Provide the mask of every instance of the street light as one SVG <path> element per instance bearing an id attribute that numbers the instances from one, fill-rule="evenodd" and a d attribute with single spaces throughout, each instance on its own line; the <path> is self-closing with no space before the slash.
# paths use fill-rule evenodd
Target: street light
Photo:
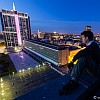
<path id="1" fill-rule="evenodd" d="M 30 76 L 31 75 L 30 71 L 31 69 L 32 68 L 28 68 L 28 72 Z"/>
<path id="2" fill-rule="evenodd" d="M 5 93 L 4 92 L 0 95 L 4 95 Z"/>
<path id="3" fill-rule="evenodd" d="M 38 66 L 35 67 L 38 68 Z"/>
<path id="4" fill-rule="evenodd" d="M 28 68 L 29 71 L 31 68 Z"/>
<path id="5" fill-rule="evenodd" d="M 21 70 L 19 70 L 19 73 L 21 73 Z"/>
<path id="6" fill-rule="evenodd" d="M 22 71 L 23 72 L 25 72 L 24 68 Z"/>
<path id="7" fill-rule="evenodd" d="M 19 73 L 21 81 L 22 81 L 22 79 L 21 74 L 22 70 L 19 70 Z"/>
<path id="8" fill-rule="evenodd" d="M 1 83 L 1 86 L 3 86 L 3 83 Z"/>
<path id="9" fill-rule="evenodd" d="M 1 88 L 3 88 L 3 85 L 1 85 Z"/>
<path id="10" fill-rule="evenodd" d="M 45 63 L 42 64 L 45 65 Z"/>
<path id="11" fill-rule="evenodd" d="M 1 77 L 1 82 L 3 82 L 3 79 Z"/>
<path id="12" fill-rule="evenodd" d="M 13 71 L 13 77 L 15 73 Z"/>

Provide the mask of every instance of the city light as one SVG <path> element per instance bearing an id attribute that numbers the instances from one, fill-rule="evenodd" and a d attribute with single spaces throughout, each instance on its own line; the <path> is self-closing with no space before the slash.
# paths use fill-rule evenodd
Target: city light
<path id="1" fill-rule="evenodd" d="M 45 65 L 45 63 L 42 64 Z"/>
<path id="2" fill-rule="evenodd" d="M 58 32 L 53 32 L 56 33 Z"/>
<path id="3" fill-rule="evenodd" d="M 13 72 L 13 77 L 15 73 L 16 72 Z"/>
<path id="4" fill-rule="evenodd" d="M 31 48 L 33 47 L 28 47 Z"/>
<path id="5" fill-rule="evenodd" d="M 2 94 L 4 91 L 5 90 L 2 90 Z"/>
<path id="6" fill-rule="evenodd" d="M 21 72 L 21 70 L 18 71 Z"/>
<path id="7" fill-rule="evenodd" d="M 35 67 L 38 68 L 38 66 Z"/>
<path id="8" fill-rule="evenodd" d="M 3 82 L 3 79 L 1 77 L 1 82 Z"/>
<path id="9" fill-rule="evenodd" d="M 1 94 L 4 95 L 4 93 Z"/>
<path id="10" fill-rule="evenodd" d="M 29 71 L 31 68 L 28 68 Z"/>
<path id="11" fill-rule="evenodd" d="M 15 52 L 17 49 L 17 47 L 15 47 Z"/>
<path id="12" fill-rule="evenodd" d="M 1 88 L 3 88 L 3 85 L 1 85 Z"/>
<path id="13" fill-rule="evenodd" d="M 3 83 L 1 83 L 1 86 L 3 86 Z"/>
<path id="14" fill-rule="evenodd" d="M 23 69 L 22 72 L 25 72 L 25 69 Z"/>
<path id="15" fill-rule="evenodd" d="M 23 55 L 19 56 L 23 59 L 24 58 Z"/>

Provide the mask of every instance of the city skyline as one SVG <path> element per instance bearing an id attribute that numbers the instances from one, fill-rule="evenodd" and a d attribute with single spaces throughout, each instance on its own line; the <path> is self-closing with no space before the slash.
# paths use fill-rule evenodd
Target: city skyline
<path id="1" fill-rule="evenodd" d="M 31 23 L 31 27 L 32 31 L 35 31 L 39 29 L 45 31 L 53 32 L 54 31 L 62 33 L 79 33 L 85 30 L 85 26 L 90 25 L 92 27 L 92 31 L 95 33 L 99 33 L 100 32 L 99 28 L 100 24 L 100 14 L 98 13 L 100 9 L 99 5 L 100 1 L 98 0 L 93 1 L 89 0 L 77 0 L 73 1 L 65 0 L 59 1 L 61 0 L 49 0 L 51 1 L 43 0 L 42 1 L 40 0 L 29 1 L 21 0 L 22 1 L 16 0 L 9 0 L 11 1 L 5 0 L 0 0 L 0 9 L 6 9 L 10 10 L 14 9 L 12 7 L 13 1 L 15 4 L 15 9 L 20 12 L 27 13 L 30 17 Z"/>

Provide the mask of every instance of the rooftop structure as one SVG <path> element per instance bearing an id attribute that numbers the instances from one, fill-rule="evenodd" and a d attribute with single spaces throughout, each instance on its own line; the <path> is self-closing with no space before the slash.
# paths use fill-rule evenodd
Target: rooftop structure
<path id="1" fill-rule="evenodd" d="M 32 56 L 34 56 L 32 57 L 38 60 L 38 61 L 42 63 L 45 62 L 49 62 L 54 66 L 62 66 L 67 64 L 68 63 L 69 51 L 68 47 L 64 45 L 56 45 L 49 43 L 42 42 L 38 41 L 34 41 L 30 40 L 32 41 L 25 41 L 23 50 Z"/>

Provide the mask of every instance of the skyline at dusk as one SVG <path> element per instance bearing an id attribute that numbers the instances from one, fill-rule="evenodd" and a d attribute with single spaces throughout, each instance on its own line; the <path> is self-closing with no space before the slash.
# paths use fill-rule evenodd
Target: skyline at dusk
<path id="1" fill-rule="evenodd" d="M 59 100 L 86 100 L 99 99 L 100 89 L 100 30 L 100 0 L 0 0 L 0 100 Z"/>
<path id="2" fill-rule="evenodd" d="M 17 11 L 25 13 L 29 13 L 28 14 L 30 17 L 31 25 L 31 29 L 33 32 L 39 29 L 40 30 L 50 32 L 54 32 L 54 31 L 62 33 L 79 33 L 85 30 L 85 26 L 90 25 L 92 27 L 92 31 L 95 33 L 99 33 L 100 31 L 99 27 L 100 25 L 100 15 L 99 13 L 100 7 L 99 5 L 100 1 L 98 0 L 93 1 L 89 0 L 73 0 L 75 1 L 69 0 L 61 0 L 63 1 L 57 0 L 49 0 L 51 1 L 43 0 L 26 1 L 24 0 L 9 0 L 11 1 L 5 0 L 0 0 L 0 9 L 3 9 L 12 10 L 12 5 L 14 1 L 15 6 Z"/>

